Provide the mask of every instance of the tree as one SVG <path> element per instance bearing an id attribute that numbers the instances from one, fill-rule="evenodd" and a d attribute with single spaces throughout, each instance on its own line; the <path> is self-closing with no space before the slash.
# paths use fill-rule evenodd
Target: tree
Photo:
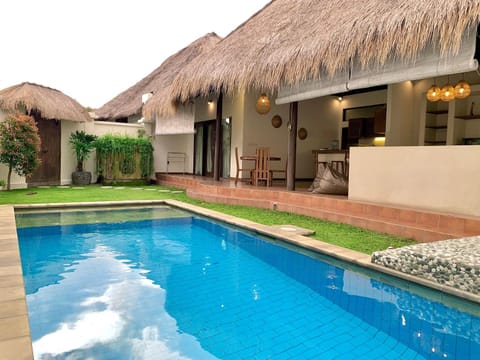
<path id="1" fill-rule="evenodd" d="M 40 163 L 40 144 L 41 142 L 37 127 L 32 117 L 24 114 L 7 114 L 4 122 L 0 123 L 0 163 L 5 163 L 8 167 L 7 190 L 11 189 L 11 175 L 13 169 L 18 175 L 27 177 L 33 173 Z"/>

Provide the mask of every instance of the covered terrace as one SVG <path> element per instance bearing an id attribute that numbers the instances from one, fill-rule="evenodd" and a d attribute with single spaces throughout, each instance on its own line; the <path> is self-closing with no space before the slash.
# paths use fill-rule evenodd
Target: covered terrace
<path id="1" fill-rule="evenodd" d="M 462 145 L 469 139 L 480 138 L 480 115 L 474 105 L 478 96 L 476 87 L 469 98 L 431 103 L 424 96 L 435 82 L 442 86 L 450 82 L 454 85 L 463 79 L 472 84 L 480 84 L 476 50 L 477 28 L 480 21 L 480 4 L 475 1 L 452 1 L 447 4 L 404 0 L 394 6 L 386 1 L 371 1 L 359 3 L 336 1 L 277 0 L 270 3 L 220 42 L 211 50 L 201 55 L 182 70 L 175 79 L 169 97 L 153 98 L 145 105 L 144 114 L 161 121 L 172 116 L 186 104 L 195 103 L 194 121 L 214 119 L 217 124 L 213 160 L 213 180 L 221 179 L 222 149 L 220 144 L 223 118 L 233 119 L 232 145 L 247 153 L 267 138 L 276 149 L 285 149 L 287 163 L 287 190 L 295 190 L 297 179 L 314 177 L 311 155 L 313 150 L 328 147 L 333 140 L 350 149 L 349 186 L 348 201 L 373 203 L 384 206 L 405 207 L 464 216 L 480 217 L 480 191 L 475 181 L 480 175 L 480 163 L 476 160 L 480 152 L 479 145 Z M 353 119 L 345 119 L 345 110 L 384 104 L 385 108 L 384 148 L 375 144 L 350 141 Z M 253 103 L 264 92 L 272 102 L 271 116 L 278 112 L 286 123 L 281 138 L 266 135 L 265 124 L 255 123 L 258 116 L 254 114 Z M 300 125 L 309 131 L 309 139 L 299 146 L 298 133 Z M 430 123 L 430 117 L 438 113 L 445 117 L 439 125 Z M 437 140 L 436 130 L 442 130 L 445 137 Z M 234 174 L 235 166 L 230 160 L 230 174 Z M 443 146 L 436 147 L 423 146 L 441 142 Z M 373 91 L 375 86 L 383 86 L 383 89 Z M 474 121 L 464 122 L 468 115 Z M 311 147 L 302 146 L 312 140 Z M 446 27 L 434 24 L 449 24 L 447 32 Z M 341 136 L 346 131 L 346 142 Z"/>

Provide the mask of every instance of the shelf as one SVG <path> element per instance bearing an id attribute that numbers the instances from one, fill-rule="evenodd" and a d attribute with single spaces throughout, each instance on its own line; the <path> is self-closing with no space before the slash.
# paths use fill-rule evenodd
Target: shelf
<path id="1" fill-rule="evenodd" d="M 437 110 L 433 111 L 428 111 L 425 113 L 430 114 L 437 115 L 444 114 L 448 114 L 448 110 Z"/>
<path id="2" fill-rule="evenodd" d="M 425 144 L 436 145 L 446 145 L 446 141 L 444 140 L 442 141 L 424 141 Z"/>
<path id="3" fill-rule="evenodd" d="M 433 129 L 447 129 L 447 125 L 442 125 L 438 126 L 426 126 L 426 128 Z"/>
<path id="4" fill-rule="evenodd" d="M 480 119 L 480 115 L 466 115 L 464 116 L 456 116 L 456 118 L 466 120 L 473 120 Z"/>

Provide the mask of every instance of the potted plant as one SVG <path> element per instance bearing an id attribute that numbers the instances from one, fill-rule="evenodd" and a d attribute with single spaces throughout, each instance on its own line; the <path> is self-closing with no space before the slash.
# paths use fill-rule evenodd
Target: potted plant
<path id="1" fill-rule="evenodd" d="M 83 166 L 85 160 L 87 160 L 91 152 L 95 147 L 95 142 L 98 136 L 87 134 L 83 131 L 78 131 L 78 130 L 70 135 L 69 141 L 72 146 L 75 153 L 77 162 L 77 166 L 76 171 L 72 173 L 72 183 L 76 185 L 85 185 L 90 184 L 92 176 L 90 172 L 84 170 Z"/>

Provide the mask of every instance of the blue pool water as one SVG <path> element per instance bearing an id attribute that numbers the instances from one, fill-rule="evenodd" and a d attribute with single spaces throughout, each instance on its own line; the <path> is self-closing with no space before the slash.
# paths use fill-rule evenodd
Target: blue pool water
<path id="1" fill-rule="evenodd" d="M 343 268 L 336 262 L 319 260 L 319 255 L 293 251 L 277 242 L 259 238 L 251 234 L 193 216 L 103 223 L 27 227 L 18 229 L 33 345 L 36 359 L 458 359 L 480 359 L 480 318 L 469 311 L 463 312 L 354 271 Z M 35 214 L 22 217 L 35 219 Z M 94 214 L 90 219 L 103 218 Z"/>

